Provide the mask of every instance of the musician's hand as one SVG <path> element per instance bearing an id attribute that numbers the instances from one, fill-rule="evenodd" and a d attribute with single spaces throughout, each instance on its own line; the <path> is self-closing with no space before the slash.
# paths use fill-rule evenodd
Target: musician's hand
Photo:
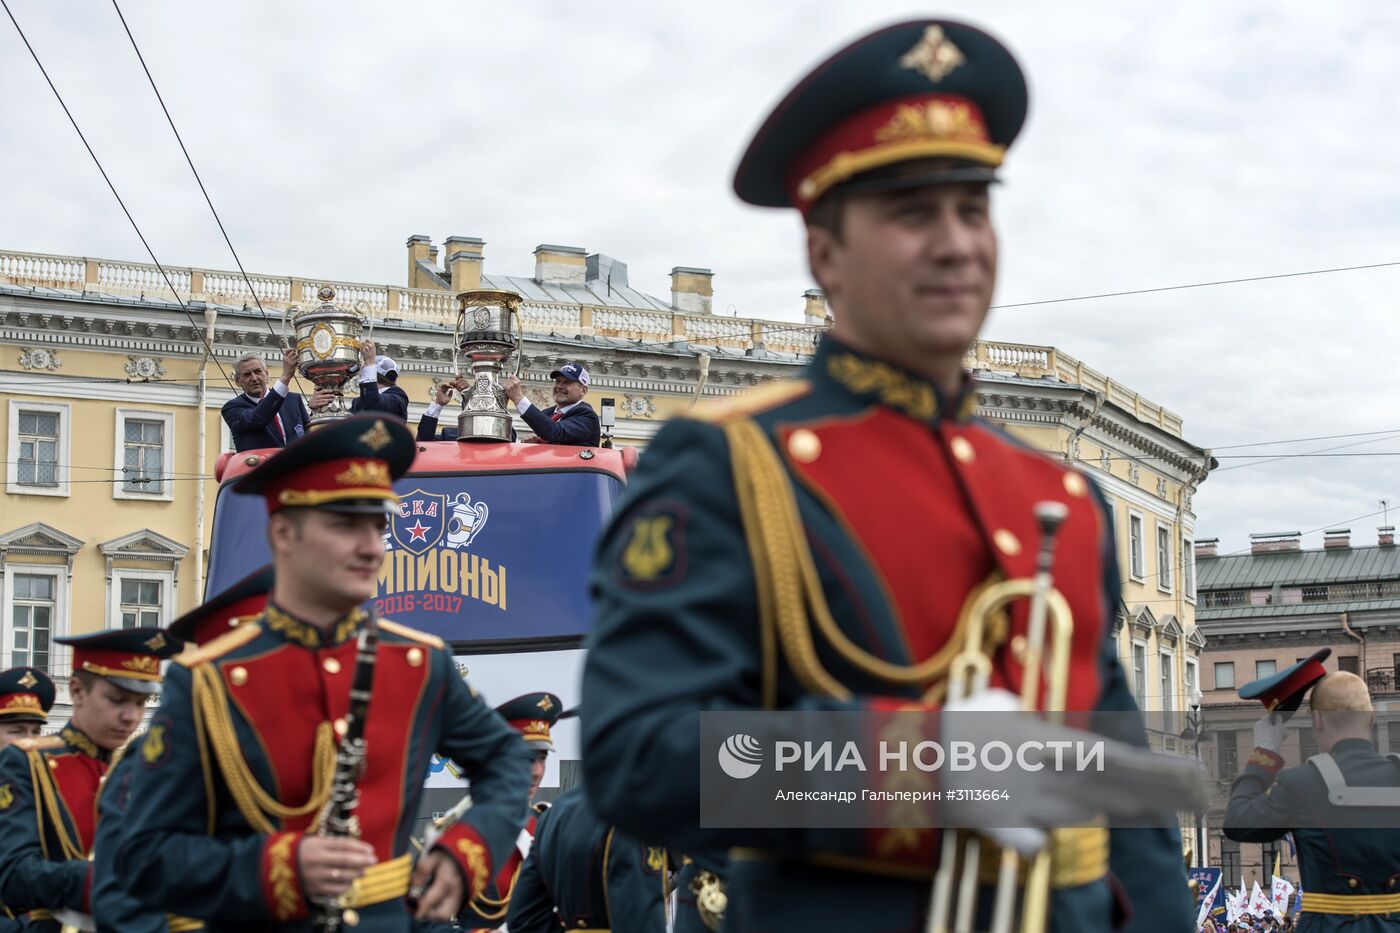
<path id="1" fill-rule="evenodd" d="M 463 905 L 466 889 L 462 874 L 457 865 L 448 854 L 434 849 L 421 859 L 416 867 L 411 884 L 413 888 L 425 888 L 424 892 L 418 899 L 414 918 L 422 920 L 451 921 Z"/>
<path id="2" fill-rule="evenodd" d="M 520 401 L 524 396 L 523 390 L 521 386 L 521 382 L 516 376 L 510 376 L 502 384 L 502 389 L 509 400 L 514 403 Z"/>
<path id="3" fill-rule="evenodd" d="M 283 351 L 282 362 L 282 370 L 280 376 L 280 380 L 285 384 L 289 384 L 296 373 L 296 369 L 298 358 L 298 351 L 294 348 L 288 348 Z"/>
<path id="4" fill-rule="evenodd" d="M 305 835 L 298 848 L 298 863 L 303 886 L 309 897 L 334 897 L 345 893 L 354 881 L 362 875 L 367 867 L 374 864 L 376 860 L 373 847 L 362 840 L 345 837 L 329 837 Z"/>

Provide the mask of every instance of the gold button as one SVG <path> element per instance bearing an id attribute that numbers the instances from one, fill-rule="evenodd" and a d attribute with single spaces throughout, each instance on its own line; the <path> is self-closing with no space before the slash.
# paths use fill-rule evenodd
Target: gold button
<path id="1" fill-rule="evenodd" d="M 330 674 L 336 674 L 340 672 L 341 668 L 340 662 L 335 657 L 326 657 L 322 663 L 323 669 Z"/>
<path id="2" fill-rule="evenodd" d="M 808 463 L 815 461 L 820 455 L 822 447 L 819 437 L 812 431 L 805 429 L 798 429 L 791 434 L 788 440 L 788 449 L 791 456 L 799 462 Z"/>
<path id="3" fill-rule="evenodd" d="M 417 647 L 409 649 L 406 656 L 407 662 L 411 667 L 419 667 L 423 662 L 423 651 Z"/>
<path id="4" fill-rule="evenodd" d="M 348 731 L 348 722 L 344 717 L 335 719 L 333 726 L 335 732 L 337 736 L 344 737 Z"/>
<path id="5" fill-rule="evenodd" d="M 358 912 L 352 908 L 347 908 L 342 911 L 341 916 L 342 921 L 346 926 L 353 927 L 358 926 L 360 919 Z"/>
<path id="6" fill-rule="evenodd" d="M 1028 641 L 1025 635 L 1018 634 L 1010 640 L 1009 649 L 1013 658 L 1019 663 L 1023 663 L 1026 656 Z"/>
<path id="7" fill-rule="evenodd" d="M 1018 538 L 1011 532 L 1005 529 L 999 529 L 993 533 L 993 542 L 997 549 L 1007 556 L 1015 556 L 1021 552 L 1021 544 Z"/>
<path id="8" fill-rule="evenodd" d="M 230 672 L 229 677 L 232 684 L 236 686 L 241 686 L 247 683 L 248 677 L 248 673 L 245 667 L 238 666 L 233 668 Z"/>
<path id="9" fill-rule="evenodd" d="M 1082 498 L 1086 496 L 1088 491 L 1087 484 L 1083 477 L 1077 473 L 1073 472 L 1069 472 L 1064 475 L 1064 487 L 1067 493 L 1072 496 L 1078 498 Z"/>
<path id="10" fill-rule="evenodd" d="M 950 443 L 951 450 L 954 457 L 959 461 L 965 464 L 970 464 L 977 458 L 972 444 L 964 437 L 959 436 L 953 438 Z"/>
<path id="11" fill-rule="evenodd" d="M 52 758 L 48 759 L 48 764 L 51 769 L 57 769 L 58 765 L 57 759 Z"/>
<path id="12" fill-rule="evenodd" d="M 1393 889 L 1396 885 L 1396 879 L 1392 877 L 1387 883 L 1387 887 Z"/>
<path id="13" fill-rule="evenodd" d="M 1349 887 L 1354 889 L 1358 887 L 1359 883 L 1358 879 L 1354 878 L 1349 878 L 1347 883 Z"/>

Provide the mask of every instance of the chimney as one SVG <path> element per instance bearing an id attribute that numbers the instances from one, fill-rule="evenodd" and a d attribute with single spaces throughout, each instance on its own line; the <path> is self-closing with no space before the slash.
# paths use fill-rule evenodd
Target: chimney
<path id="1" fill-rule="evenodd" d="M 475 237 L 451 236 L 444 241 L 444 249 L 449 277 L 453 294 L 480 288 L 484 256 L 484 240 Z"/>
<path id="2" fill-rule="evenodd" d="M 431 239 L 428 235 L 412 235 L 407 239 L 408 259 L 407 285 L 411 288 L 421 287 L 419 276 L 419 262 L 431 262 L 430 254 L 432 250 Z"/>
<path id="3" fill-rule="evenodd" d="M 1394 536 L 1394 526 L 1387 525 L 1378 527 L 1378 545 L 1387 547 L 1395 545 Z"/>
<path id="4" fill-rule="evenodd" d="M 534 280 L 540 284 L 568 286 L 583 286 L 586 282 L 586 253 L 583 248 L 577 247 L 541 244 L 534 251 L 536 262 Z"/>
<path id="5" fill-rule="evenodd" d="M 804 323 L 813 326 L 823 326 L 828 323 L 830 312 L 825 300 L 824 292 L 818 287 L 804 291 Z"/>
<path id="6" fill-rule="evenodd" d="M 672 291 L 672 308 L 683 314 L 708 315 L 712 313 L 712 298 L 713 294 L 712 281 L 714 273 L 711 269 L 678 266 L 671 269 Z"/>
<path id="7" fill-rule="evenodd" d="M 1292 552 L 1297 552 L 1301 550 L 1301 531 L 1280 533 L 1254 533 L 1250 535 L 1252 554 Z"/>
<path id="8" fill-rule="evenodd" d="M 586 283 L 605 294 L 610 289 L 629 288 L 627 265 L 602 253 L 587 255 L 585 270 Z"/>
<path id="9" fill-rule="evenodd" d="M 1194 555 L 1196 559 L 1207 558 L 1212 558 L 1218 556 L 1218 538 L 1210 538 L 1208 539 L 1199 539 L 1194 542 Z"/>
<path id="10" fill-rule="evenodd" d="M 1350 528 L 1345 529 L 1331 529 L 1324 531 L 1324 549 L 1346 549 L 1350 547 Z"/>

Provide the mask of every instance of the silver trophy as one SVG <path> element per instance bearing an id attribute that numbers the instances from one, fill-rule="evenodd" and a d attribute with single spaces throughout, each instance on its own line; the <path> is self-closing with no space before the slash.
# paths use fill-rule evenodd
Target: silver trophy
<path id="1" fill-rule="evenodd" d="M 516 359 L 515 374 L 519 372 L 520 350 L 523 338 L 520 308 L 522 297 L 514 292 L 494 290 L 472 290 L 457 295 L 460 309 L 454 332 L 454 364 L 459 377 L 471 376 L 474 382 L 462 392 L 462 411 L 458 418 L 458 441 L 510 441 L 512 416 L 505 407 L 506 398 L 500 383 L 506 365 L 513 355 Z"/>
<path id="2" fill-rule="evenodd" d="M 334 305 L 335 289 L 324 284 L 317 290 L 318 306 L 304 309 L 296 305 L 289 306 L 283 317 L 283 332 L 287 332 L 287 323 L 289 316 L 295 331 L 299 373 L 311 382 L 316 390 L 331 389 L 335 394 L 331 402 L 318 412 L 312 412 L 310 423 L 312 428 L 347 417 L 350 413 L 343 396 L 345 386 L 362 368 L 361 333 L 367 331 L 365 339 L 372 339 L 373 323 L 368 313 L 368 303 L 362 300 L 356 302 L 352 311 Z"/>

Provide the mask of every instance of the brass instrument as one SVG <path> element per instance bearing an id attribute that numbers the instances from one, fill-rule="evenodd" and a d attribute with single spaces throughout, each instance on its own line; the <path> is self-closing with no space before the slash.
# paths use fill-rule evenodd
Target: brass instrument
<path id="1" fill-rule="evenodd" d="M 1069 512 L 1063 503 L 1049 501 L 1036 504 L 1034 511 L 1042 536 L 1034 578 L 1009 579 L 986 588 L 970 607 L 967 640 L 952 663 L 948 677 L 948 699 L 965 698 L 989 688 L 992 660 L 982 645 L 989 621 L 1010 603 L 1023 597 L 1030 600 L 1020 702 L 1023 711 L 1037 710 L 1043 670 L 1046 666 L 1047 634 L 1049 655 L 1046 685 L 1045 719 L 1062 722 L 1067 692 L 1073 620 L 1067 601 L 1054 586 L 1052 573 L 1056 534 Z M 975 833 L 946 829 L 943 834 L 942 854 L 934 877 L 927 933 L 973 933 L 977 900 L 980 839 Z M 1031 859 L 1020 907 L 1020 933 L 1040 933 L 1048 927 L 1051 857 L 1047 846 Z M 1011 933 L 1017 904 L 1017 879 L 1022 857 L 1009 846 L 1001 852 L 990 933 Z M 956 878 L 961 855 L 962 874 Z"/>

